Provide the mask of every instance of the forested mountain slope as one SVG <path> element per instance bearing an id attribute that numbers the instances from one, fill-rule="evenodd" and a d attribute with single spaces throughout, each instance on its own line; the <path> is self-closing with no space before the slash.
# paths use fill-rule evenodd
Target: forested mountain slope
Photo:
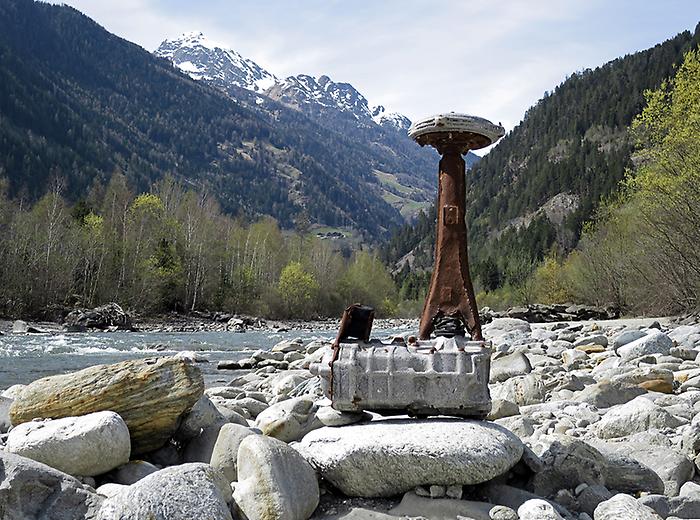
<path id="1" fill-rule="evenodd" d="M 231 214 L 272 215 L 284 226 L 291 226 L 300 212 L 317 223 L 333 226 L 351 226 L 374 238 L 402 222 L 401 214 L 384 199 L 385 192 L 377 177 L 378 152 L 337 132 L 329 132 L 304 114 L 271 101 L 266 111 L 256 112 L 243 103 L 183 74 L 166 61 L 108 32 L 75 9 L 26 0 L 3 0 L 0 4 L 0 177 L 8 178 L 10 195 L 35 200 L 43 194 L 51 178 L 61 177 L 66 184 L 65 196 L 76 201 L 96 182 L 104 184 L 114 171 L 122 171 L 137 191 L 146 191 L 152 182 L 170 174 L 198 188 L 216 193 L 223 208 Z"/>
<path id="2" fill-rule="evenodd" d="M 626 130 L 643 107 L 645 90 L 658 88 L 665 79 L 672 77 L 685 52 L 699 44 L 700 29 L 699 25 L 694 34 L 687 31 L 650 49 L 620 58 L 594 69 L 575 73 L 527 111 L 522 121 L 484 158 L 467 175 L 468 208 L 466 217 L 470 235 L 470 253 L 475 271 L 483 288 L 494 288 L 505 282 L 508 272 L 517 271 L 517 263 L 529 263 L 540 259 L 553 248 L 567 250 L 576 245 L 584 222 L 590 218 L 601 199 L 614 191 L 632 161 L 633 144 Z M 433 225 L 405 226 L 385 247 L 385 258 L 394 263 L 404 256 L 417 270 L 432 264 Z"/>
<path id="3" fill-rule="evenodd" d="M 297 113 L 302 113 L 327 131 L 338 134 L 362 147 L 372 158 L 374 173 L 382 188 L 382 198 L 400 210 L 405 218 L 411 220 L 420 210 L 428 207 L 434 196 L 436 178 L 435 174 L 436 156 L 433 150 L 417 146 L 406 134 L 411 122 L 405 115 L 388 112 L 383 106 L 375 106 L 350 83 L 336 82 L 324 75 L 318 77 L 302 74 L 281 79 L 255 62 L 225 45 L 212 41 L 200 32 L 189 32 L 162 42 L 155 54 L 171 61 L 174 65 L 194 79 L 205 82 L 228 94 L 264 117 L 274 116 L 282 106 Z M 479 160 L 475 154 L 469 153 L 466 159 L 469 166 Z"/>

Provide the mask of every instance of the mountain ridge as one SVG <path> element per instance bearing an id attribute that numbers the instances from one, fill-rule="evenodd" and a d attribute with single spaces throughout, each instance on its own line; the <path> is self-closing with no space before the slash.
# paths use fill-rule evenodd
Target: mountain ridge
<path id="1" fill-rule="evenodd" d="M 317 103 L 325 107 L 334 107 L 343 112 L 349 113 L 359 121 L 372 121 L 381 126 L 388 126 L 400 131 L 406 131 L 411 123 L 409 118 L 396 112 L 388 112 L 383 105 L 371 106 L 369 102 L 352 84 L 345 82 L 335 82 L 326 74 L 316 77 L 306 74 L 298 74 L 281 79 L 252 60 L 244 57 L 232 48 L 226 45 L 212 41 L 200 31 L 189 31 L 177 37 L 164 40 L 154 52 L 155 55 L 168 59 L 177 67 L 195 79 L 210 81 L 222 89 L 232 84 L 251 91 L 268 95 L 272 99 L 285 102 L 291 106 L 301 103 Z"/>
<path id="2" fill-rule="evenodd" d="M 396 202 L 428 205 L 433 188 L 433 158 L 407 139 L 373 124 L 363 131 L 374 137 L 365 141 L 337 126 L 333 133 L 306 114 L 268 98 L 258 106 L 257 93 L 231 85 L 226 94 L 201 81 L 195 81 L 172 66 L 170 62 L 112 34 L 74 8 L 25 0 L 5 0 L 0 6 L 0 177 L 6 177 L 8 195 L 33 201 L 44 195 L 53 178 L 63 178 L 64 195 L 74 202 L 97 186 L 105 186 L 114 171 L 124 172 L 133 190 L 146 192 L 154 182 L 171 175 L 214 195 L 227 213 L 253 218 L 268 214 L 290 229 L 300 215 L 321 226 L 354 228 L 373 241 L 404 221 Z M 349 117 L 338 114 L 338 120 L 352 128 Z M 416 186 L 410 193 L 400 193 L 408 186 Z"/>
<path id="3" fill-rule="evenodd" d="M 154 53 L 194 79 L 211 85 L 252 111 L 260 113 L 274 122 L 282 112 L 280 106 L 304 115 L 324 129 L 367 149 L 376 160 L 372 171 L 380 187 L 381 198 L 400 212 L 405 220 L 412 221 L 420 210 L 428 207 L 435 196 L 437 155 L 431 150 L 418 147 L 406 134 L 411 121 L 405 116 L 387 111 L 382 105 L 371 106 L 367 99 L 350 83 L 336 82 L 326 75 L 318 77 L 302 74 L 281 79 L 233 49 L 212 41 L 200 32 L 189 32 L 177 37 L 164 40 Z M 470 152 L 465 159 L 470 166 L 480 159 Z M 260 81 L 269 86 L 263 91 Z"/>

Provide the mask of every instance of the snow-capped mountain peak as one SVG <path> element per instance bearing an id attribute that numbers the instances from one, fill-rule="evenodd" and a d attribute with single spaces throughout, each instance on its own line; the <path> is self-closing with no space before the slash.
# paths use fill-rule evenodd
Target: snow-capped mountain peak
<path id="1" fill-rule="evenodd" d="M 411 120 L 402 114 L 395 112 L 387 112 L 384 106 L 378 105 L 372 109 L 372 119 L 379 125 L 385 127 L 390 127 L 403 132 L 407 131 L 411 124 Z"/>
<path id="2" fill-rule="evenodd" d="M 165 40 L 154 53 L 158 56 L 169 59 L 179 68 L 193 78 L 207 80 L 223 88 L 231 84 L 257 92 L 262 92 L 268 89 L 278 81 L 276 77 L 253 61 L 245 58 L 235 51 L 209 39 L 201 32 L 186 32 L 177 38 Z"/>
<path id="3" fill-rule="evenodd" d="M 375 124 L 404 133 L 412 123 L 402 114 L 387 112 L 383 106 L 372 107 L 364 96 L 348 83 L 334 81 L 326 75 L 318 77 L 302 74 L 279 79 L 253 61 L 244 57 L 224 44 L 213 41 L 199 31 L 192 31 L 164 41 L 154 53 L 159 56 L 170 60 L 181 70 L 196 80 L 204 80 L 227 92 L 231 86 L 240 87 L 264 95 L 256 97 L 256 102 L 261 103 L 268 97 L 303 111 L 329 116 L 329 111 L 351 117 L 361 124 Z"/>
<path id="4" fill-rule="evenodd" d="M 367 99 L 348 83 L 336 83 L 324 74 L 318 78 L 303 74 L 288 77 L 269 90 L 268 94 L 274 99 L 299 108 L 313 104 L 325 109 L 332 108 L 351 115 L 359 120 L 371 119 L 371 112 Z"/>

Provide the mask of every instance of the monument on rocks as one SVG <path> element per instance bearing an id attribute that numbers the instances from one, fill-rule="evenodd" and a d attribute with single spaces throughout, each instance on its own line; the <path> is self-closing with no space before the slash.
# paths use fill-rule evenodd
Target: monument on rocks
<path id="1" fill-rule="evenodd" d="M 483 339 L 467 258 L 466 199 L 465 163 L 462 156 L 471 149 L 483 148 L 494 143 L 504 135 L 504 129 L 482 118 L 463 114 L 447 113 L 423 119 L 413 124 L 408 130 L 409 136 L 422 146 L 433 146 L 442 157 L 439 164 L 437 223 L 434 271 L 421 319 L 418 337 L 396 338 L 389 342 L 370 339 L 374 310 L 356 303 L 345 310 L 332 352 L 311 369 L 321 377 L 325 393 L 332 401 L 333 407 L 342 411 L 370 410 L 386 414 L 484 416 L 490 411 L 491 403 L 488 388 L 490 357 L 490 349 Z"/>

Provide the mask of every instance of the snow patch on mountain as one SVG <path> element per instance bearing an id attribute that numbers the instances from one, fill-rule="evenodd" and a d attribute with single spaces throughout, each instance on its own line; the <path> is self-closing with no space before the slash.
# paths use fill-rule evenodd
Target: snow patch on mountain
<path id="1" fill-rule="evenodd" d="M 264 92 L 279 81 L 276 77 L 253 61 L 242 56 L 236 51 L 209 39 L 202 32 L 188 32 L 176 38 L 165 40 L 155 52 L 156 55 L 171 60 L 173 64 L 196 80 L 203 79 L 214 82 L 217 86 L 224 87 L 231 84 L 257 92 Z"/>
<path id="2" fill-rule="evenodd" d="M 411 124 L 410 120 L 401 114 L 389 112 L 382 106 L 370 106 L 368 100 L 349 83 L 335 82 L 325 75 L 318 77 L 302 74 L 281 79 L 225 45 L 211 40 L 201 32 L 195 31 L 185 33 L 176 38 L 165 40 L 154 53 L 168 60 L 195 80 L 205 80 L 224 90 L 232 85 L 250 90 L 296 108 L 334 109 L 349 115 L 361 123 L 370 125 L 374 123 L 382 127 L 404 133 Z M 257 96 L 255 104 L 263 104 L 262 100 Z"/>
<path id="3" fill-rule="evenodd" d="M 380 126 L 393 128 L 398 131 L 407 131 L 411 124 L 411 120 L 399 113 L 395 112 L 387 112 L 384 106 L 378 105 L 372 109 L 372 119 Z"/>
<path id="4" fill-rule="evenodd" d="M 334 82 L 328 76 L 323 75 L 318 78 L 308 75 L 302 74 L 300 75 L 287 77 L 269 90 L 268 95 L 273 98 L 290 105 L 300 107 L 304 104 L 314 104 L 324 108 L 332 108 L 349 114 L 359 120 L 372 120 L 372 111 L 369 106 L 367 99 L 361 94 L 349 83 Z"/>

